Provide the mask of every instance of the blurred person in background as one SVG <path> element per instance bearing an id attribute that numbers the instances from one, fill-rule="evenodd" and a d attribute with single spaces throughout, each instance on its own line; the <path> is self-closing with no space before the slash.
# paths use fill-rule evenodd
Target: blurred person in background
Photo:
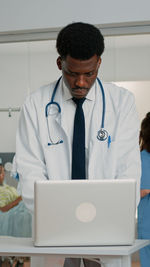
<path id="1" fill-rule="evenodd" d="M 141 186 L 141 199 L 138 208 L 138 238 L 141 239 L 150 239 L 150 112 L 148 112 L 143 120 L 142 119 L 140 134 L 140 145 L 141 155 L 142 167 Z M 150 265 L 150 245 L 148 245 L 140 250 L 140 257 L 141 267 L 149 267 Z"/>

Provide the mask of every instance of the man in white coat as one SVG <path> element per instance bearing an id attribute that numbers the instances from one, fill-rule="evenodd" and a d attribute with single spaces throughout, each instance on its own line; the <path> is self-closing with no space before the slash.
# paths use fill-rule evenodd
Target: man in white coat
<path id="1" fill-rule="evenodd" d="M 34 208 L 34 184 L 35 180 L 58 179 L 74 179 L 78 178 L 89 179 L 122 179 L 135 178 L 137 182 L 137 204 L 139 200 L 140 168 L 140 157 L 138 141 L 139 133 L 139 124 L 133 95 L 128 91 L 115 85 L 99 82 L 97 78 L 98 72 L 101 62 L 101 56 L 104 50 L 104 40 L 102 35 L 98 29 L 92 25 L 84 23 L 72 23 L 63 28 L 58 35 L 56 45 L 58 53 L 57 65 L 62 74 L 62 78 L 58 81 L 43 87 L 31 94 L 26 100 L 22 109 L 17 133 L 16 154 L 17 169 L 20 179 L 20 186 L 23 199 L 27 207 L 33 212 Z M 79 163 L 74 154 L 75 122 L 77 102 L 83 101 L 81 110 L 84 127 L 84 150 L 82 145 L 81 152 L 82 156 L 78 152 Z M 80 259 L 75 260 L 67 259 L 64 264 L 65 267 L 80 267 Z M 85 267 L 93 267 L 100 266 L 100 264 L 83 260 Z M 51 262 L 48 266 L 63 266 L 63 261 L 58 263 Z M 121 266 L 112 262 L 106 266 Z M 84 169 L 78 175 L 75 170 L 80 169 Z M 101 128 L 106 131 L 100 132 L 100 128 Z M 81 120 L 80 118 L 77 123 L 80 124 Z M 76 167 L 73 166 L 75 161 Z"/>

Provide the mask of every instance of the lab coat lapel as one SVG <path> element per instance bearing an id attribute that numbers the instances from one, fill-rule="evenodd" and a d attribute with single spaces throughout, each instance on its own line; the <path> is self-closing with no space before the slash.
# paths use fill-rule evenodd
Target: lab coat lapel
<path id="1" fill-rule="evenodd" d="M 64 113 L 64 106 L 65 104 L 63 100 L 63 95 L 62 91 L 63 83 L 63 79 L 61 79 L 57 92 L 58 92 L 55 99 L 56 99 L 56 100 L 59 104 L 61 108 L 61 112 L 56 114 L 58 115 L 55 118 L 55 122 L 57 126 L 58 131 L 56 132 L 58 133 L 62 131 L 65 139 L 66 139 L 67 143 L 66 145 L 69 153 L 71 157 L 71 145 L 69 141 L 70 139 L 68 135 L 66 124 L 66 119 Z"/>
<path id="2" fill-rule="evenodd" d="M 63 118 L 63 105 L 64 105 L 63 101 L 62 90 L 63 84 L 63 80 L 61 79 L 57 89 L 56 92 L 56 94 L 54 98 L 54 102 L 58 103 L 61 109 L 61 112 L 55 112 L 57 113 L 53 115 L 55 116 L 49 116 L 49 120 L 52 120 L 55 126 L 56 124 L 57 126 L 57 130 L 58 130 L 57 134 L 60 135 L 59 130 L 62 131 L 63 131 L 64 135 L 68 136 L 67 135 L 67 132 L 65 130 L 65 126 Z M 54 109 L 57 107 L 54 105 L 53 104 L 52 109 Z M 53 111 L 52 112 L 53 114 Z"/>
<path id="3" fill-rule="evenodd" d="M 54 142 L 56 142 L 59 140 L 63 140 L 63 143 L 61 143 L 57 145 L 51 145 L 47 147 L 46 152 L 47 155 L 46 158 L 50 159 L 51 164 L 47 165 L 49 176 L 56 180 L 65 179 L 70 179 L 71 173 L 71 165 L 70 152 L 69 154 L 70 149 L 67 135 L 64 128 L 62 124 L 63 109 L 62 98 L 62 81 L 61 79 L 59 86 L 58 86 L 54 101 L 58 103 L 59 104 L 61 108 L 61 112 L 51 116 L 48 116 L 48 125 L 49 123 L 51 137 Z"/>
<path id="4" fill-rule="evenodd" d="M 97 138 L 97 134 L 99 130 L 101 125 L 102 111 L 102 105 L 103 105 L 102 101 L 102 97 L 100 89 L 97 81 L 96 80 L 95 100 L 96 98 L 95 104 L 93 110 L 91 122 L 91 126 L 89 142 L 89 162 L 88 175 L 89 179 L 98 179 L 97 174 L 97 168 L 103 170 L 102 165 L 101 156 L 99 156 L 103 154 L 103 146 L 100 146 Z M 98 165 L 97 167 L 97 163 L 98 161 Z"/>
<path id="5" fill-rule="evenodd" d="M 105 178 L 110 179 L 114 177 L 114 173 L 115 167 L 113 156 L 114 158 L 114 149 L 112 145 L 109 149 L 108 144 L 108 140 L 104 141 L 99 141 L 97 138 L 97 134 L 101 127 L 102 115 L 103 102 L 102 101 L 102 96 L 100 88 L 98 82 L 96 82 L 96 98 L 95 105 L 93 109 L 91 131 L 89 143 L 89 164 L 88 175 L 89 179 L 103 179 Z M 109 129 L 111 122 L 112 121 L 109 121 L 114 119 L 111 115 L 111 102 L 109 101 L 109 97 L 107 93 L 107 88 L 104 88 L 105 98 L 105 129 L 107 129 L 109 134 L 110 133 L 110 129 Z"/>

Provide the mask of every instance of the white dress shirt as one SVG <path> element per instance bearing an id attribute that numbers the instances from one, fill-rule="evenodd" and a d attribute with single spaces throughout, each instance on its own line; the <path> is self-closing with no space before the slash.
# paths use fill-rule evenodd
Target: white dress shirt
<path id="1" fill-rule="evenodd" d="M 62 111 L 64 115 L 63 117 L 65 118 L 63 122 L 63 126 L 68 136 L 69 141 L 72 147 L 74 123 L 74 118 L 76 109 L 76 105 L 72 99 L 72 95 L 71 95 L 69 90 L 63 81 L 63 95 L 62 93 L 63 99 L 63 106 Z M 83 109 L 85 120 L 85 138 L 86 158 L 86 176 L 88 179 L 88 171 L 89 151 L 89 133 L 91 121 L 92 114 L 95 101 L 95 97 L 96 83 L 94 83 L 94 84 L 91 88 L 86 97 L 86 99 L 83 104 Z"/>

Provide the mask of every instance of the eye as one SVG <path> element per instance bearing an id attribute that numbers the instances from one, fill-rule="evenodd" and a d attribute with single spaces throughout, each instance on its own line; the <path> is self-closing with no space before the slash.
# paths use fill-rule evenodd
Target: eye
<path id="1" fill-rule="evenodd" d="M 87 78 L 88 77 L 90 77 L 95 73 L 91 72 L 88 72 L 90 73 L 86 73 Z"/>
<path id="2" fill-rule="evenodd" d="M 77 75 L 78 74 L 73 72 L 67 71 L 65 71 L 67 75 L 71 76 L 72 77 L 76 77 Z"/>
<path id="3" fill-rule="evenodd" d="M 73 77 L 76 77 L 78 75 L 76 73 L 70 72 L 69 75 Z"/>

